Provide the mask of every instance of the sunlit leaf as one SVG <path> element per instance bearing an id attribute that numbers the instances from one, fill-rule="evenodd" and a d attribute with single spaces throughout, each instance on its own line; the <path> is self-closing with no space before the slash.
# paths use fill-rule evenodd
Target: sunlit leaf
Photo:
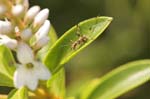
<path id="1" fill-rule="evenodd" d="M 15 65 L 14 67 L 15 62 L 11 52 L 8 48 L 2 45 L 0 45 L 0 61 L 1 59 L 0 64 L 0 86 L 11 86 L 12 88 L 13 84 L 13 79 L 12 81 L 13 77 L 13 73 L 15 69 Z"/>
<path id="2" fill-rule="evenodd" d="M 140 60 L 142 61 L 137 61 L 126 64 L 118 68 L 107 74 L 103 77 L 95 80 L 90 83 L 86 84 L 85 89 L 84 87 L 80 95 L 80 99 L 114 99 L 127 92 L 137 87 L 146 82 L 150 79 L 150 60 Z"/>
<path id="3" fill-rule="evenodd" d="M 65 95 L 65 75 L 64 68 L 63 68 L 58 71 L 60 72 L 55 73 L 51 79 L 49 81 L 48 79 L 47 86 L 52 97 L 54 97 L 54 99 L 57 97 L 58 99 L 61 98 L 59 99 L 64 99 Z"/>
<path id="4" fill-rule="evenodd" d="M 53 45 L 51 51 L 50 49 L 44 61 L 45 63 L 48 67 L 53 73 L 58 70 L 60 69 L 60 67 L 68 61 L 74 56 L 88 45 L 98 37 L 108 26 L 112 20 L 112 18 L 110 17 L 97 17 L 87 20 L 84 21 L 75 26 L 69 30 Z M 85 40 L 83 40 L 83 37 L 87 39 Z M 79 44 L 74 44 L 77 43 Z"/>
<path id="5" fill-rule="evenodd" d="M 10 99 L 28 99 L 27 89 L 24 87 L 21 88 L 17 90 L 13 90 L 13 91 L 9 97 L 7 98 Z"/>

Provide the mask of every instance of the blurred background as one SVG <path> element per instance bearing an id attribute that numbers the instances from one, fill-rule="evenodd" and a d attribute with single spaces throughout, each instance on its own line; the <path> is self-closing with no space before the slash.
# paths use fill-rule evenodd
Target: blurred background
<path id="1" fill-rule="evenodd" d="M 76 94 L 79 88 L 75 86 L 82 86 L 84 82 L 94 78 L 100 77 L 107 73 L 113 69 L 118 67 L 123 64 L 131 61 L 150 58 L 150 11 L 150 0 L 30 0 L 31 5 L 39 5 L 43 8 L 50 8 L 50 14 L 49 18 L 51 22 L 55 28 L 59 37 L 67 30 L 73 26 L 84 20 L 92 17 L 101 16 L 110 16 L 114 18 L 113 22 L 111 24 L 103 34 L 94 42 L 88 47 L 80 53 L 74 58 L 65 66 L 66 70 L 68 95 Z M 150 82 L 149 82 L 137 88 L 118 98 L 119 99 L 150 99 Z M 69 90 L 72 89 L 72 91 Z"/>

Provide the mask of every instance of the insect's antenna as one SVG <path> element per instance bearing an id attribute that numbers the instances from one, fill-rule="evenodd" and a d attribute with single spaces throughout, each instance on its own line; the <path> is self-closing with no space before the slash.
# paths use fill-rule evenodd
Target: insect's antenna
<path id="1" fill-rule="evenodd" d="M 81 32 L 80 34 L 81 30 L 78 23 L 77 25 L 77 29 L 76 33 L 79 38 L 81 36 Z"/>
<path id="2" fill-rule="evenodd" d="M 75 41 L 71 40 L 69 41 L 72 43 Z"/>
<path id="3" fill-rule="evenodd" d="M 70 45 L 64 44 L 66 45 L 62 45 L 60 46 L 61 48 L 69 46 Z"/>
<path id="4" fill-rule="evenodd" d="M 100 17 L 100 13 L 96 18 L 96 24 L 98 23 L 98 19 L 97 21 L 98 17 Z"/>

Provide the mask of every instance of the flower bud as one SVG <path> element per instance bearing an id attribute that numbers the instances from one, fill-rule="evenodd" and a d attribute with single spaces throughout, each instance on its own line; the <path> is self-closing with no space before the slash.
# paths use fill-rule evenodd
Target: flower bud
<path id="1" fill-rule="evenodd" d="M 49 10 L 47 8 L 42 10 L 35 16 L 33 24 L 34 29 L 35 28 L 40 27 L 45 21 L 48 17 L 49 13 Z"/>
<path id="2" fill-rule="evenodd" d="M 1 5 L 0 3 L 0 17 L 2 17 L 5 13 L 7 10 L 6 6 L 5 5 Z"/>
<path id="3" fill-rule="evenodd" d="M 15 0 L 15 4 L 22 4 L 24 0 Z"/>
<path id="4" fill-rule="evenodd" d="M 20 63 L 25 64 L 27 64 L 33 61 L 34 57 L 32 49 L 28 46 L 30 45 L 27 45 L 27 44 L 23 42 L 19 42 L 17 49 L 17 57 Z"/>
<path id="5" fill-rule="evenodd" d="M 23 0 L 23 5 L 25 8 L 25 10 L 26 12 L 29 7 L 29 0 Z"/>
<path id="6" fill-rule="evenodd" d="M 36 48 L 34 49 L 38 49 L 46 45 L 46 43 L 47 45 L 50 39 L 48 36 L 45 36 L 41 38 L 38 38 L 36 42 L 34 47 Z"/>
<path id="7" fill-rule="evenodd" d="M 46 20 L 39 30 L 37 32 L 35 35 L 36 39 L 36 44 L 35 42 L 36 49 L 38 49 L 44 46 L 48 43 L 49 39 L 48 35 L 50 28 L 50 21 L 48 20 Z"/>
<path id="8" fill-rule="evenodd" d="M 37 38 L 41 38 L 45 36 L 49 36 L 48 35 L 50 28 L 50 21 L 48 20 L 46 20 L 42 26 L 40 28 L 35 35 Z"/>
<path id="9" fill-rule="evenodd" d="M 30 39 L 32 35 L 32 30 L 30 28 L 26 28 L 28 29 L 23 30 L 21 34 L 21 38 L 26 41 Z"/>
<path id="10" fill-rule="evenodd" d="M 17 17 L 22 17 L 24 13 L 24 9 L 25 10 L 23 5 L 19 4 L 18 4 L 12 7 L 12 14 Z"/>
<path id="11" fill-rule="evenodd" d="M 34 6 L 30 8 L 27 12 L 25 16 L 25 21 L 26 23 L 30 23 L 38 13 L 40 11 L 40 7 L 38 6 Z"/>
<path id="12" fill-rule="evenodd" d="M 12 32 L 13 31 L 13 27 L 11 23 L 12 22 L 6 21 L 0 21 L 0 34 L 8 34 Z"/>
<path id="13" fill-rule="evenodd" d="M 1 40 L 0 38 L 0 44 L 3 44 L 9 48 L 13 50 L 17 47 L 17 41 L 14 39 L 12 39 L 5 35 L 0 35 Z"/>

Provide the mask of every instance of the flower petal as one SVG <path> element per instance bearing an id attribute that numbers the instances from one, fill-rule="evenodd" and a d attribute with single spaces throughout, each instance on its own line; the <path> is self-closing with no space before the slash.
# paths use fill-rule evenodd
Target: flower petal
<path id="1" fill-rule="evenodd" d="M 9 48 L 13 50 L 17 47 L 17 41 L 14 39 L 12 39 L 5 35 L 0 35 L 0 44 L 3 44 Z"/>
<path id="2" fill-rule="evenodd" d="M 20 42 L 17 49 L 17 57 L 20 63 L 21 62 L 23 64 L 31 63 L 33 61 L 34 57 L 32 49 L 25 43 L 21 42 Z"/>
<path id="3" fill-rule="evenodd" d="M 35 68 L 34 74 L 39 78 L 37 79 L 44 80 L 48 80 L 49 79 L 51 75 L 50 71 L 45 67 L 47 66 L 45 66 L 40 62 L 35 62 L 33 63 Z"/>
<path id="4" fill-rule="evenodd" d="M 14 84 L 16 88 L 21 88 L 22 86 L 26 86 L 31 90 L 35 90 L 37 88 L 38 82 L 37 76 L 35 76 L 34 71 L 31 67 L 30 69 L 28 68 L 27 68 L 23 65 L 19 65 L 19 66 L 16 70 L 14 74 Z"/>
<path id="5" fill-rule="evenodd" d="M 38 82 L 38 78 L 37 77 L 32 70 L 27 72 L 29 73 L 28 78 L 26 81 L 26 84 L 29 89 L 33 91 L 37 88 Z"/>
<path id="6" fill-rule="evenodd" d="M 25 86 L 25 83 L 27 79 L 26 72 L 24 68 L 23 67 L 25 66 L 21 65 L 18 65 L 18 67 L 15 72 L 14 75 L 14 86 L 17 88 L 22 88 L 20 87 Z"/>

